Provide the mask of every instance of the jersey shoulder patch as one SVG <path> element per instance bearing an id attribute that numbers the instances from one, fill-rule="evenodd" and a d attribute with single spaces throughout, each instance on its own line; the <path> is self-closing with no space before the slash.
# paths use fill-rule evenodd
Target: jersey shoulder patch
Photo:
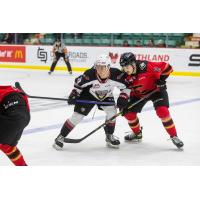
<path id="1" fill-rule="evenodd" d="M 139 73 L 145 72 L 147 69 L 147 67 L 148 61 L 139 61 L 136 63 L 137 67 Z"/>

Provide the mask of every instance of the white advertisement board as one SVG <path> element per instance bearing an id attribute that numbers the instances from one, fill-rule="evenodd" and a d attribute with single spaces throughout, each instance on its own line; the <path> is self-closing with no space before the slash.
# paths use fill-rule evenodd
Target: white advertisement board
<path id="1" fill-rule="evenodd" d="M 110 56 L 114 65 L 119 65 L 118 63 L 120 55 L 125 52 L 133 52 L 136 56 L 137 59 L 141 60 L 145 60 L 159 62 L 161 61 L 168 62 L 174 67 L 174 71 L 200 71 L 200 50 L 194 49 L 183 49 L 161 48 L 147 48 L 113 47 L 98 47 L 68 46 L 69 56 L 72 67 L 81 68 L 90 68 L 93 64 L 97 56 L 101 54 L 106 54 Z M 32 65 L 46 66 L 50 66 L 53 60 L 52 47 L 48 46 L 27 46 L 27 64 Z M 57 65 L 62 66 L 65 64 L 61 58 Z"/>
<path id="2" fill-rule="evenodd" d="M 92 67 L 96 57 L 101 54 L 106 54 L 110 56 L 114 66 L 119 66 L 118 62 L 121 54 L 125 52 L 133 52 L 136 56 L 137 59 L 141 60 L 145 60 L 157 62 L 162 62 L 160 61 L 169 62 L 173 67 L 176 72 L 182 71 L 195 72 L 200 72 L 200 49 L 184 49 L 162 48 L 144 48 L 122 47 L 100 47 L 78 46 L 67 46 L 69 57 L 71 64 L 75 71 L 83 70 L 83 69 Z M 7 64 L 19 66 L 26 66 L 31 68 L 38 67 L 38 69 L 45 69 L 50 68 L 53 60 L 52 46 L 36 46 L 29 45 L 25 46 L 26 54 L 26 58 L 24 63 L 16 62 L 2 62 L 0 57 L 0 65 L 4 64 L 5 65 Z M 58 67 L 65 67 L 65 64 L 61 58 L 57 64 Z"/>

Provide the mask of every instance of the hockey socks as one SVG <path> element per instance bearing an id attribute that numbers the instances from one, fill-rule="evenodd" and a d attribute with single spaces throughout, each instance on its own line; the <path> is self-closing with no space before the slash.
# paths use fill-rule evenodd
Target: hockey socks
<path id="1" fill-rule="evenodd" d="M 141 128 L 140 125 L 139 120 L 136 113 L 134 112 L 130 112 L 124 115 L 124 116 L 128 121 L 128 123 L 133 132 L 133 133 L 138 134 L 136 133 L 140 133 Z"/>
<path id="2" fill-rule="evenodd" d="M 4 144 L 0 144 L 0 148 L 8 157 L 14 165 L 19 166 L 27 166 L 27 165 L 21 153 L 17 147 L 15 145 L 14 147 L 9 145 Z"/>
<path id="3" fill-rule="evenodd" d="M 74 125 L 68 120 L 67 119 L 63 126 L 61 130 L 61 134 L 64 138 L 65 137 L 71 132 L 74 127 Z"/>
<path id="4" fill-rule="evenodd" d="M 113 134 L 115 129 L 115 122 L 109 122 L 109 124 L 108 122 L 104 128 L 106 134 Z"/>
<path id="5" fill-rule="evenodd" d="M 161 120 L 163 125 L 167 132 L 170 136 L 171 137 L 177 136 L 177 134 L 176 130 L 175 125 L 170 115 L 168 108 L 164 106 L 159 106 L 161 107 L 156 108 L 156 112 L 158 116 Z"/>

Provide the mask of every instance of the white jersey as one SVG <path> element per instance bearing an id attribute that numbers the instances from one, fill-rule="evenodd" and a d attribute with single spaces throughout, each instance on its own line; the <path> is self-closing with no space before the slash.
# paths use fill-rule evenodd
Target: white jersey
<path id="1" fill-rule="evenodd" d="M 113 91 L 116 86 L 118 88 L 127 94 L 129 97 L 130 91 L 131 90 L 126 88 L 126 83 L 124 77 L 124 73 L 123 73 L 119 70 L 114 68 L 110 68 L 110 76 L 108 79 L 104 80 L 102 80 L 97 76 L 96 71 L 94 68 L 90 68 L 92 69 L 87 70 L 84 74 L 75 79 L 75 84 L 74 86 L 78 93 L 80 93 L 84 90 L 86 90 L 93 96 L 98 100 L 102 101 L 105 99 L 109 97 L 113 97 Z"/>

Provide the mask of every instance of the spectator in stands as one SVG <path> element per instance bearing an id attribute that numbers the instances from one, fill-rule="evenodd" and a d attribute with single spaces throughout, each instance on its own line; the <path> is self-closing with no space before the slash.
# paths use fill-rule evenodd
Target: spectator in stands
<path id="1" fill-rule="evenodd" d="M 40 45 L 41 44 L 40 41 L 40 34 L 36 33 L 37 34 L 33 34 L 31 40 L 31 44 L 34 45 Z"/>
<path id="2" fill-rule="evenodd" d="M 162 48 L 166 48 L 166 44 L 164 40 L 160 39 L 157 43 L 156 47 Z"/>
<path id="3" fill-rule="evenodd" d="M 142 47 L 142 43 L 141 40 L 137 40 L 135 46 L 136 47 Z"/>
<path id="4" fill-rule="evenodd" d="M 29 44 L 30 42 L 29 41 L 29 37 L 30 33 L 18 33 L 17 36 L 17 44 Z"/>
<path id="5" fill-rule="evenodd" d="M 31 45 L 31 43 L 30 38 L 26 38 L 24 41 L 24 44 L 27 45 Z"/>
<path id="6" fill-rule="evenodd" d="M 153 39 L 150 39 L 147 44 L 146 46 L 149 47 L 154 47 L 155 46 L 154 41 Z"/>
<path id="7" fill-rule="evenodd" d="M 130 46 L 127 40 L 124 40 L 123 43 L 123 47 L 130 47 Z"/>
<path id="8" fill-rule="evenodd" d="M 24 40 L 24 44 L 29 45 L 40 45 L 41 44 L 40 39 L 40 34 L 37 33 L 35 34 L 36 33 L 28 35 L 28 37 Z"/>
<path id="9" fill-rule="evenodd" d="M 4 36 L 4 37 L 1 42 L 1 43 L 5 44 L 9 44 L 13 43 L 13 34 L 11 33 L 6 33 Z"/>

